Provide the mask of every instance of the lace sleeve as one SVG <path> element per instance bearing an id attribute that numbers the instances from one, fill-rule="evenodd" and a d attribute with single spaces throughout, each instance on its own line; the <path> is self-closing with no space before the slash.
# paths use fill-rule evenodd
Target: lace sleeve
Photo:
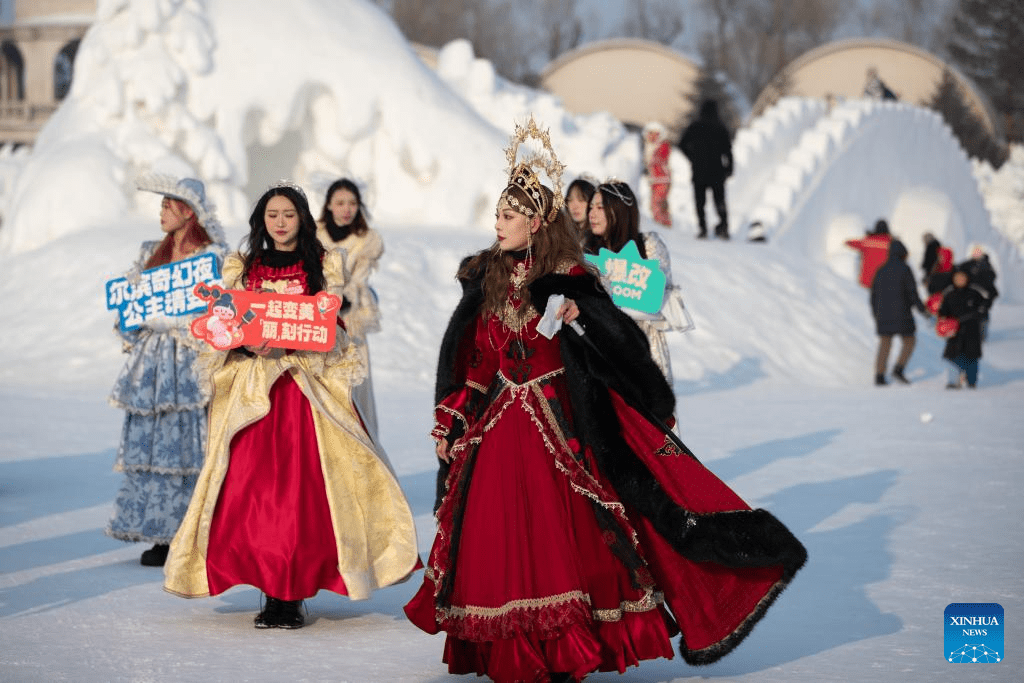
<path id="1" fill-rule="evenodd" d="M 666 290 L 671 289 L 673 285 L 669 252 L 666 246 L 660 237 L 652 232 L 644 234 L 645 246 L 648 259 L 656 259 L 659 263 L 660 268 L 665 276 L 666 286 Z"/>

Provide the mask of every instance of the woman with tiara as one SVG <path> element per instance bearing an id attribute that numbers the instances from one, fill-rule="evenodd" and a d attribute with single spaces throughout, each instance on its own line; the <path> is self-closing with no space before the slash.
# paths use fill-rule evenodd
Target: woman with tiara
<path id="1" fill-rule="evenodd" d="M 257 586 L 267 597 L 254 621 L 256 628 L 301 628 L 306 621 L 300 603 L 323 588 L 356 599 L 368 598 L 372 590 L 406 579 L 419 560 L 411 511 L 384 452 L 368 435 L 352 402 L 352 388 L 366 376 L 364 357 L 339 326 L 334 348 L 327 352 L 273 349 L 263 345 L 222 352 L 210 351 L 203 360 L 213 386 L 207 456 L 188 513 L 172 543 L 166 567 L 165 590 L 186 597 L 214 596 L 242 583 Z M 325 250 L 316 237 L 316 225 L 302 189 L 286 183 L 271 188 L 259 199 L 252 213 L 246 251 L 226 258 L 222 276 L 226 288 L 310 295 L 325 291 L 341 296 L 345 285 L 341 252 Z"/>
<path id="2" fill-rule="evenodd" d="M 206 408 L 209 397 L 201 391 L 193 366 L 201 344 L 189 334 L 190 316 L 161 316 L 152 317 L 135 330 L 119 330 L 128 359 L 116 382 L 110 401 L 126 411 L 115 468 L 125 474 L 115 502 L 115 510 L 106 530 L 107 535 L 126 541 L 153 543 L 141 556 L 141 565 L 162 566 L 166 560 L 169 544 L 182 520 L 203 462 L 207 428 Z M 179 179 L 164 175 L 146 174 L 137 179 L 137 189 L 162 195 L 160 225 L 165 235 L 162 240 L 143 242 L 138 259 L 126 278 L 136 280 L 142 271 L 177 262 L 201 254 L 213 254 L 219 264 L 227 249 L 221 228 L 206 197 L 204 183 L 194 178 Z"/>
<path id="3" fill-rule="evenodd" d="M 378 427 L 369 361 L 367 335 L 380 331 L 380 314 L 376 295 L 369 283 L 369 277 L 376 268 L 385 248 L 379 233 L 370 227 L 367 220 L 368 213 L 357 185 L 345 177 L 332 183 L 328 188 L 318 224 L 317 237 L 327 249 L 343 249 L 348 279 L 344 294 L 347 305 L 341 316 L 347 333 L 366 356 L 367 378 L 353 390 L 354 399 L 369 433 L 374 440 L 378 440 Z"/>
<path id="4" fill-rule="evenodd" d="M 547 135 L 533 121 L 518 127 L 509 152 L 510 177 L 497 202 L 495 245 L 466 259 L 457 274 L 464 291 L 442 341 L 437 374 L 434 438 L 440 464 L 436 518 L 438 528 L 421 588 L 404 609 L 412 622 L 427 633 L 447 632 L 443 658 L 451 673 L 487 675 L 496 681 L 571 681 L 597 670 L 621 672 L 645 659 L 674 656 L 669 637 L 681 632 L 680 651 L 689 663 L 715 662 L 741 641 L 806 560 L 803 546 L 776 518 L 762 510 L 753 510 L 695 459 L 663 422 L 673 414 L 674 397 L 636 325 L 613 304 L 584 260 L 576 233 L 561 210 L 560 168 Z M 543 144 L 543 152 L 517 163 L 519 144 L 531 139 Z M 536 174 L 542 168 L 552 181 L 554 192 Z"/>
<path id="5" fill-rule="evenodd" d="M 693 328 L 693 322 L 685 308 L 679 288 L 673 285 L 669 252 L 661 238 L 654 232 L 641 233 L 639 229 L 640 217 L 637 198 L 628 184 L 617 180 L 609 180 L 597 186 L 590 203 L 587 223 L 589 231 L 584 243 L 585 252 L 597 255 L 602 247 L 617 253 L 630 241 L 634 242 L 642 259 L 655 259 L 665 278 L 665 292 L 661 308 L 657 313 L 649 314 L 629 308 L 622 309 L 635 320 L 648 339 L 653 357 L 669 384 L 673 385 L 670 354 L 665 336 L 666 331 L 673 330 L 685 332 Z"/>

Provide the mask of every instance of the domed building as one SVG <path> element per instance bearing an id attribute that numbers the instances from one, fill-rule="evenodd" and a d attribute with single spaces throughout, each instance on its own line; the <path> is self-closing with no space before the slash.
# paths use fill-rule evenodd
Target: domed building
<path id="1" fill-rule="evenodd" d="M 660 122 L 675 134 L 692 109 L 692 104 L 688 98 L 694 91 L 700 66 L 684 55 L 656 42 L 636 39 L 613 39 L 592 42 L 563 54 L 550 63 L 541 74 L 540 87 L 558 96 L 569 111 L 579 114 L 607 111 L 628 126 L 638 129 L 650 121 Z"/>
<path id="2" fill-rule="evenodd" d="M 868 97 L 875 78 L 898 100 L 920 105 L 930 101 L 942 79 L 944 70 L 949 69 L 956 79 L 969 105 L 991 134 L 1002 137 L 998 119 L 984 95 L 964 76 L 951 65 L 926 50 L 897 40 L 857 38 L 831 42 L 809 51 L 791 62 L 757 98 L 752 108 L 751 117 L 757 116 L 784 96 L 799 96 L 838 99 Z"/>

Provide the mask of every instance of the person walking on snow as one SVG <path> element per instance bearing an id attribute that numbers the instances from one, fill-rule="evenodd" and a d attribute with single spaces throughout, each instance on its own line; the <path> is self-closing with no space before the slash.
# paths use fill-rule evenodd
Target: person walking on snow
<path id="1" fill-rule="evenodd" d="M 881 386 L 887 385 L 885 376 L 893 335 L 901 336 L 901 349 L 892 373 L 895 379 L 904 384 L 910 383 L 903 373 L 916 345 L 915 324 L 911 309 L 916 308 L 927 317 L 927 310 L 918 293 L 912 270 L 906 263 L 907 249 L 900 240 L 892 240 L 887 259 L 874 276 L 871 288 L 871 304 L 879 341 L 875 367 L 875 384 Z"/>
<path id="2" fill-rule="evenodd" d="M 727 208 L 725 193 L 725 181 L 733 173 L 733 159 L 729 132 L 719 117 L 717 103 L 713 100 L 706 100 L 701 107 L 699 117 L 685 129 L 678 145 L 691 164 L 692 170 L 691 178 L 699 229 L 697 237 L 701 239 L 708 237 L 705 213 L 706 193 L 711 189 L 719 221 L 715 228 L 715 236 L 729 240 Z"/>
<path id="3" fill-rule="evenodd" d="M 988 291 L 971 280 L 969 269 L 962 264 L 953 271 L 952 285 L 944 291 L 939 313 L 940 317 L 953 318 L 957 320 L 956 332 L 947 340 L 942 357 L 951 362 L 948 389 L 959 389 L 965 380 L 968 388 L 976 388 L 979 360 L 982 355 L 983 323 L 986 319 L 991 300 Z"/>
<path id="4" fill-rule="evenodd" d="M 867 234 L 864 238 L 847 240 L 844 244 L 861 252 L 861 263 L 859 279 L 861 285 L 870 290 L 872 286 L 872 281 L 877 271 L 888 258 L 890 244 L 892 240 L 887 222 L 883 219 L 879 219 L 876 223 L 873 231 Z"/>

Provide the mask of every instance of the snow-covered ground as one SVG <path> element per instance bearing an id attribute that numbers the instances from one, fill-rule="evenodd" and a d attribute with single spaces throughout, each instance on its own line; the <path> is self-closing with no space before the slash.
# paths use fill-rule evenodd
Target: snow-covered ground
<path id="1" fill-rule="evenodd" d="M 756 357 L 698 382 L 678 383 L 680 430 L 689 446 L 751 503 L 771 509 L 805 542 L 810 563 L 740 649 L 716 665 L 696 670 L 678 660 L 643 663 L 620 680 L 664 683 L 698 676 L 745 681 L 1018 681 L 1024 607 L 1022 501 L 1024 428 L 1019 419 L 1024 380 L 1024 309 L 1004 306 L 996 315 L 979 391 L 946 391 L 937 369 L 937 344 L 926 336 L 915 360 L 915 385 L 877 389 L 862 381 L 838 388 L 803 385 L 768 378 Z M 64 391 L 42 383 L 33 388 L 0 389 L 0 568 L 1 678 L 6 681 L 440 681 L 451 680 L 440 661 L 443 638 L 424 635 L 405 620 L 401 608 L 420 579 L 381 591 L 360 604 L 325 592 L 308 601 L 309 625 L 297 632 L 254 630 L 251 620 L 260 599 L 257 590 L 237 588 L 217 598 L 187 601 L 161 592 L 161 572 L 138 565 L 139 546 L 127 546 L 102 535 L 119 479 L 110 471 L 121 415 L 104 403 L 105 385 Z M 383 350 L 403 333 L 390 323 L 375 348 L 375 369 L 386 378 L 379 387 L 383 439 L 417 515 L 422 550 L 429 548 L 434 464 L 426 434 L 430 411 L 429 370 L 384 372 L 397 359 Z M 943 659 L 943 609 L 951 602 L 998 602 L 1006 609 L 1006 662 L 990 665 L 953 665 Z M 870 348 L 832 362 L 868 374 Z M 619 680 L 604 673 L 587 680 Z M 690 356 L 703 356 L 698 343 Z"/>
<path id="2" fill-rule="evenodd" d="M 109 2 L 81 48 L 75 89 L 28 158 L 4 163 L 4 224 L 0 231 L 0 660 L 2 681 L 446 681 L 442 640 L 416 631 L 400 612 L 421 577 L 357 603 L 325 592 L 308 601 L 309 626 L 296 632 L 254 630 L 257 591 L 238 588 L 216 598 L 186 601 L 161 592 L 162 573 L 138 564 L 140 550 L 102 535 L 120 476 L 111 471 L 122 415 L 105 401 L 123 358 L 103 301 L 103 282 L 124 272 L 142 240 L 157 238 L 157 197 L 131 190 L 131 173 L 145 166 L 207 179 L 233 245 L 243 236 L 249 203 L 266 183 L 287 176 L 305 183 L 314 199 L 328 174 L 349 173 L 363 180 L 387 251 L 373 282 L 381 298 L 385 330 L 370 339 L 382 439 L 415 511 L 424 555 L 431 544 L 434 458 L 428 437 L 434 367 L 440 336 L 459 293 L 453 274 L 462 255 L 491 243 L 487 220 L 503 180 L 503 143 L 514 122 L 533 111 L 571 171 L 639 179 L 639 141 L 609 116 L 572 117 L 550 96 L 504 82 L 462 42 L 445 48 L 436 75 L 417 63 L 395 29 L 368 3 L 328 4 L 299 0 L 274 18 L 282 43 L 317 45 L 318 54 L 276 49 L 277 62 L 252 45 L 261 13 L 224 0 L 201 3 Z M 769 508 L 806 543 L 811 561 L 740 649 L 712 667 L 694 669 L 677 660 L 644 663 L 621 680 L 666 682 L 699 676 L 744 681 L 1020 681 L 1024 547 L 1024 425 L 1024 275 L 1015 223 L 1024 212 L 1021 152 L 999 174 L 971 166 L 930 113 L 854 101 L 829 113 L 811 101 L 785 100 L 737 136 L 737 172 L 729 187 L 735 241 L 696 242 L 685 162 L 674 152 L 673 229 L 661 231 L 697 330 L 670 336 L 683 441 L 752 505 Z M 961 257 L 972 243 L 985 245 L 996 259 L 1000 291 L 977 391 L 947 391 L 941 344 L 922 319 L 908 386 L 872 387 L 875 337 L 864 290 L 856 284 L 854 254 L 840 245 L 885 215 L 919 262 L 922 231 L 931 230 Z M 999 602 L 1006 611 L 1005 662 L 966 669 L 943 659 L 943 609 L 951 602 Z M 755 216 L 770 219 L 768 244 L 744 243 L 744 225 Z M 230 78 L 248 58 L 263 79 Z M 606 673 L 587 680 L 620 680 Z"/>

